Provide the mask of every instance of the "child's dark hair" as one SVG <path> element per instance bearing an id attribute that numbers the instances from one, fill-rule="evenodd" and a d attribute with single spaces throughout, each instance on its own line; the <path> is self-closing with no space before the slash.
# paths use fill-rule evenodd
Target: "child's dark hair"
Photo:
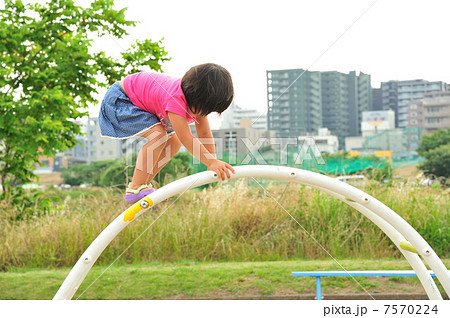
<path id="1" fill-rule="evenodd" d="M 205 116 L 212 112 L 216 112 L 220 114 L 228 108 L 232 101 L 234 96 L 233 85 L 230 73 L 226 69 L 219 65 L 211 63 L 207 63 L 205 64 L 197 65 L 188 70 L 182 79 L 181 86 L 183 92 L 186 99 L 187 104 L 191 111 L 201 116 Z"/>

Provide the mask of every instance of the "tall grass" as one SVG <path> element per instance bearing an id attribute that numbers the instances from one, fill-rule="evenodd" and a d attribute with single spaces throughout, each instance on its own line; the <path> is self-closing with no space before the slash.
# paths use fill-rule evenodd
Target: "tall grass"
<path id="1" fill-rule="evenodd" d="M 266 195 L 256 183 L 246 180 L 237 180 L 200 190 L 192 190 L 184 194 L 168 209 L 174 198 L 153 208 L 124 229 L 99 258 L 99 264 L 111 264 L 158 216 L 162 215 L 124 254 L 117 262 L 123 263 L 157 261 L 168 262 L 184 260 L 207 261 L 251 261 L 328 258 L 328 253 L 337 258 L 366 258 L 401 257 L 400 253 L 389 239 L 372 223 L 355 210 L 335 198 L 309 187 L 291 183 L 267 183 L 263 184 L 272 196 Z M 109 223 L 127 208 L 120 191 L 112 188 L 90 188 L 92 189 L 63 192 L 49 189 L 48 195 L 58 195 L 62 198 L 47 215 L 14 222 L 16 210 L 5 202 L 0 203 L 0 270 L 6 270 L 11 267 L 51 267 L 72 266 L 89 245 Z M 449 194 L 443 190 L 400 184 L 388 187 L 376 182 L 370 182 L 364 190 L 397 212 L 420 233 L 440 256 L 449 257 L 450 222 Z M 281 208 L 271 196 L 281 203 Z"/>

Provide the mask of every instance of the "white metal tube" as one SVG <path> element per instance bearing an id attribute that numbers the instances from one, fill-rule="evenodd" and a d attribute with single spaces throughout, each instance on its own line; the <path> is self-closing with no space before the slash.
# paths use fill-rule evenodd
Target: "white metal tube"
<path id="1" fill-rule="evenodd" d="M 443 263 L 418 233 L 405 221 L 393 211 L 372 197 L 358 189 L 335 179 L 315 173 L 295 168 L 274 166 L 239 166 L 235 167 L 236 174 L 232 174 L 232 179 L 247 177 L 262 177 L 294 182 L 309 185 L 323 189 L 327 189 L 332 193 L 338 194 L 345 199 L 346 204 L 356 203 L 375 214 L 404 236 L 420 253 L 428 257 L 427 261 L 446 291 L 450 296 L 450 276 Z M 133 220 L 141 215 L 145 211 L 137 203 L 116 218 L 93 242 L 75 265 L 53 299 L 71 299 L 82 282 L 95 261 L 116 235 Z M 159 189 L 143 199 L 151 206 L 157 204 L 163 200 L 192 188 L 217 181 L 217 176 L 214 172 L 206 171 L 177 180 Z M 423 270 L 416 260 L 409 261 L 414 257 L 406 257 L 421 279 L 422 285 L 428 281 L 423 275 Z M 428 293 L 433 286 L 423 286 Z M 433 290 L 429 295 L 435 296 Z M 384 231 L 385 227 L 379 227 Z M 395 236 L 394 231 L 390 234 Z M 397 237 L 394 242 L 398 241 Z"/>
<path id="2" fill-rule="evenodd" d="M 104 229 L 82 255 L 73 268 L 54 297 L 53 300 L 64 300 L 71 299 L 76 292 L 95 262 L 103 251 L 110 243 L 130 222 L 124 220 L 124 214 L 132 208 L 131 207 L 119 215 L 109 226 Z M 158 204 L 165 199 L 192 188 L 216 181 L 217 179 L 213 172 L 206 172 L 183 178 L 161 188 L 149 195 L 154 205 Z M 146 210 L 142 209 L 133 216 L 133 221 L 142 214 Z"/>
<path id="3" fill-rule="evenodd" d="M 346 203 L 364 215 L 374 223 L 390 238 L 407 260 L 408 262 L 416 273 L 429 299 L 434 300 L 441 300 L 443 299 L 432 276 L 417 254 L 405 250 L 400 247 L 400 243 L 406 239 L 388 223 L 367 208 L 357 203 L 350 202 L 340 195 L 327 189 L 319 187 L 313 187 L 331 195 Z"/>
<path id="4" fill-rule="evenodd" d="M 371 196 L 356 188 L 340 181 L 336 179 L 332 178 L 308 171 L 298 169 L 300 173 L 294 177 L 299 180 L 299 183 L 330 189 L 354 201 L 367 208 L 390 224 L 410 242 L 423 258 L 426 263 L 430 266 L 446 292 L 450 297 L 450 276 L 446 267 L 437 255 L 429 245 L 420 235 L 417 231 L 395 212 L 379 201 Z"/>

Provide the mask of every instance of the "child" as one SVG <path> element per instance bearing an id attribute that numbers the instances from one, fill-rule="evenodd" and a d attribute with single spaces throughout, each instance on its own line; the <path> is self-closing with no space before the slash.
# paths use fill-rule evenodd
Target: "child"
<path id="1" fill-rule="evenodd" d="M 109 88 L 102 102 L 99 117 L 99 124 L 102 136 L 117 139 L 124 139 L 136 136 L 145 137 L 148 141 L 139 152 L 132 180 L 126 189 L 125 200 L 129 203 L 135 202 L 155 191 L 150 183 L 154 177 L 178 151 L 182 144 L 195 156 L 211 170 L 215 171 L 223 181 L 226 177 L 230 178 L 230 171 L 235 173 L 233 167 L 227 163 L 216 159 L 214 142 L 202 143 L 199 139 L 207 138 L 212 141 L 212 135 L 207 117 L 209 113 L 216 112 L 220 114 L 231 104 L 234 94 L 231 76 L 226 69 L 216 64 L 208 63 L 193 67 L 185 73 L 182 79 L 171 77 L 163 74 L 142 72 L 129 75 Z M 188 124 L 194 122 L 199 140 L 192 135 Z"/>

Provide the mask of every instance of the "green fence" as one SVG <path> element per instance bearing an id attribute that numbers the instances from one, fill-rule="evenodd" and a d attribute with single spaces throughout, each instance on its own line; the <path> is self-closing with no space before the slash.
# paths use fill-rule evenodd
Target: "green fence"
<path id="1" fill-rule="evenodd" d="M 417 156 L 418 157 L 414 157 L 401 159 L 394 158 L 392 165 L 394 169 L 401 168 L 405 168 L 416 165 L 423 162 L 425 159 L 421 157 Z"/>
<path id="2" fill-rule="evenodd" d="M 390 163 L 384 159 L 374 156 L 352 157 L 345 153 L 330 156 L 322 155 L 313 156 L 315 155 L 311 152 L 301 163 L 296 162 L 295 157 L 296 153 L 283 154 L 272 152 L 265 152 L 267 153 L 258 154 L 262 157 L 258 158 L 251 157 L 250 160 L 246 160 L 247 154 L 238 155 L 233 157 L 226 153 L 221 159 L 234 165 L 242 165 L 244 160 L 246 165 L 263 164 L 274 165 L 289 166 L 321 173 L 342 175 L 349 174 L 353 174 L 369 168 L 382 168 Z M 205 171 L 207 167 L 202 164 L 194 164 L 191 171 L 194 173 Z"/>

